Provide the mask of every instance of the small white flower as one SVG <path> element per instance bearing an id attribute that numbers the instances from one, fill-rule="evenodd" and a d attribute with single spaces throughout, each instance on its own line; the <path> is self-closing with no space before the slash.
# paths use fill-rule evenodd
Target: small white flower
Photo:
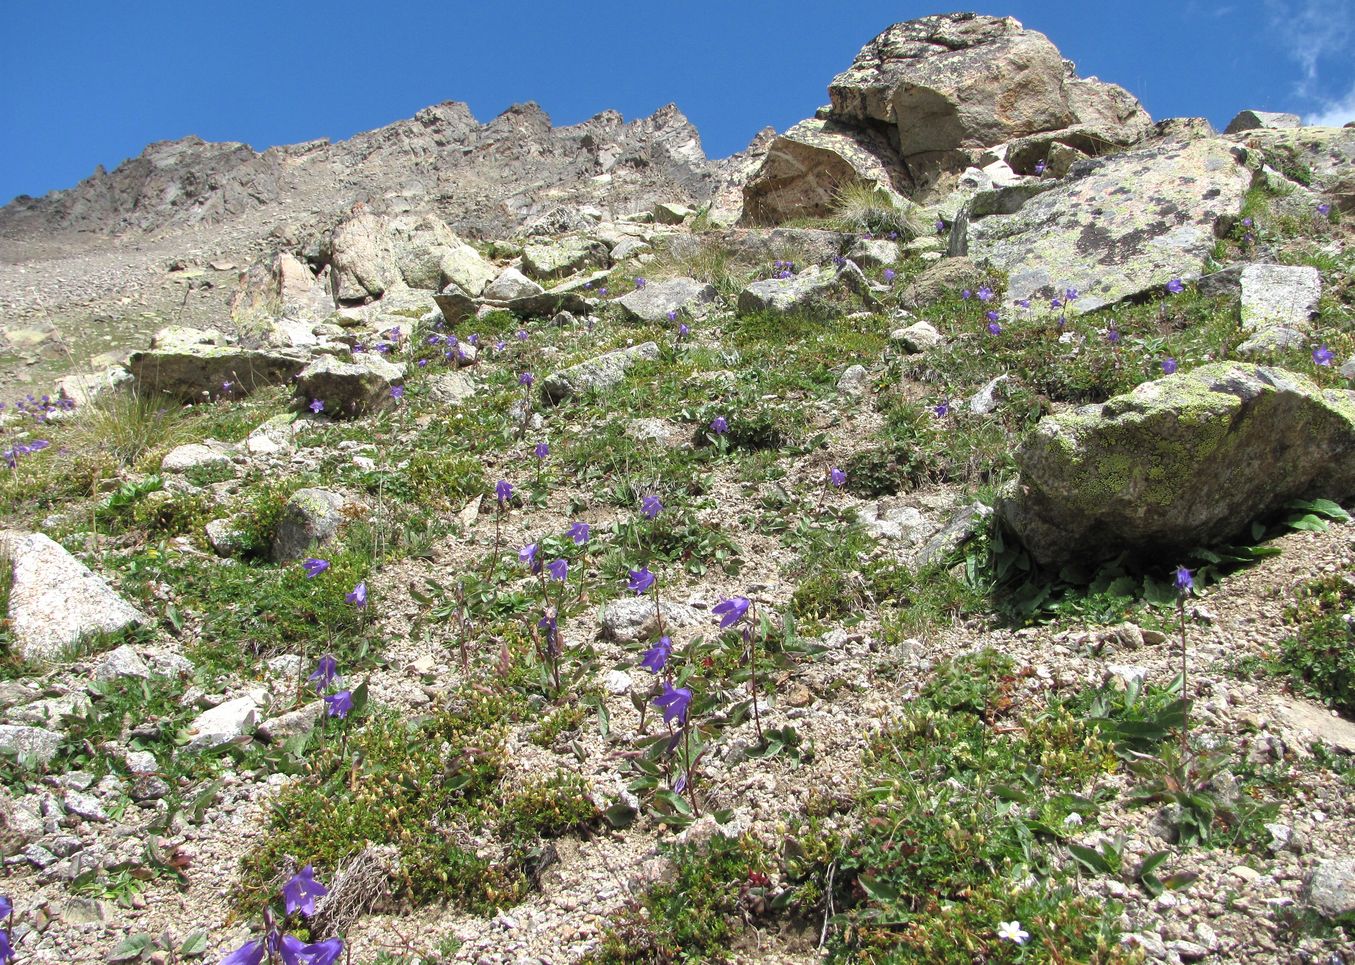
<path id="1" fill-rule="evenodd" d="M 997 930 L 997 936 L 1001 939 L 1010 940 L 1019 945 L 1023 945 L 1030 936 L 1028 932 L 1024 931 L 1020 926 L 1020 922 L 1015 920 L 1010 922 L 1004 922 L 1000 924 Z"/>
<path id="2" fill-rule="evenodd" d="M 1083 818 L 1078 812 L 1070 812 L 1065 818 L 1063 822 L 1066 827 L 1077 827 L 1083 825 Z"/>

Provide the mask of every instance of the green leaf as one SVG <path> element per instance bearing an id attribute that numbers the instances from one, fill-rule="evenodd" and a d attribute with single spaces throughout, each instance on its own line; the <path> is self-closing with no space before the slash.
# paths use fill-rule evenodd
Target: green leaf
<path id="1" fill-rule="evenodd" d="M 1141 877 L 1152 874 L 1170 855 L 1170 852 L 1165 850 L 1152 853 L 1143 859 L 1139 869 L 1139 876 Z"/>
<path id="2" fill-rule="evenodd" d="M 129 937 L 117 946 L 106 961 L 113 963 L 135 961 L 143 957 L 146 952 L 154 948 L 154 940 L 148 934 L 138 934 Z"/>
<path id="3" fill-rule="evenodd" d="M 873 874 L 867 873 L 858 877 L 857 881 L 872 899 L 883 902 L 892 902 L 898 899 L 899 893 L 897 888 L 880 882 Z"/>
<path id="4" fill-rule="evenodd" d="M 1114 874 L 1114 870 L 1106 857 L 1096 850 L 1077 844 L 1069 843 L 1067 846 L 1071 856 L 1078 865 L 1090 873 L 1107 875 Z"/>
<path id="5" fill-rule="evenodd" d="M 208 936 L 206 930 L 200 930 L 194 932 L 187 937 L 181 947 L 179 954 L 186 957 L 195 957 L 203 955 L 208 947 Z"/>
<path id="6" fill-rule="evenodd" d="M 611 828 L 619 830 L 630 827 L 638 816 L 638 812 L 633 808 L 624 804 L 616 804 L 602 812 L 602 817 Z"/>

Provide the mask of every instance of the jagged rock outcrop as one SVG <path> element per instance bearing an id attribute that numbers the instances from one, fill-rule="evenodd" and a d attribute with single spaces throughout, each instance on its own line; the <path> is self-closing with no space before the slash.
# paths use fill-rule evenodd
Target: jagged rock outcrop
<path id="1" fill-rule="evenodd" d="M 1257 517 L 1297 497 L 1347 498 L 1355 492 L 1355 391 L 1321 389 L 1307 377 L 1281 369 L 1223 361 L 1152 381 L 1107 402 L 1043 419 L 1017 449 L 1018 484 L 1001 501 L 997 511 L 1038 561 L 1045 563 L 1112 555 L 1126 549 L 1156 555 L 1167 555 L 1233 537 Z"/>
<path id="2" fill-rule="evenodd" d="M 744 219 L 749 223 L 773 223 L 795 217 L 823 215 L 840 187 L 854 181 L 916 195 L 939 197 L 953 185 L 957 174 L 980 162 L 983 150 L 1041 133 L 1080 129 L 1079 137 L 1093 154 L 1135 143 L 1153 130 L 1150 117 L 1123 88 L 1091 78 L 1080 78 L 1047 37 L 1011 19 L 956 12 L 894 24 L 867 44 L 829 86 L 831 107 L 772 141 L 763 165 L 744 190 Z"/>
<path id="3" fill-rule="evenodd" d="M 478 123 L 465 103 L 449 102 L 424 108 L 413 117 L 334 143 L 318 140 L 256 152 L 241 143 L 207 143 L 196 137 L 156 143 L 110 172 L 100 169 L 76 187 L 37 198 L 22 196 L 0 210 L 0 237 L 17 239 L 63 232 L 149 233 L 283 213 L 279 202 L 290 201 L 290 210 L 317 211 L 323 220 L 347 213 L 355 202 L 366 202 L 371 213 L 395 215 L 428 207 L 456 231 L 473 237 L 501 236 L 552 211 L 593 205 L 604 211 L 647 211 L 660 202 L 702 202 L 728 181 L 724 167 L 705 158 L 698 132 L 675 105 L 667 105 L 650 116 L 627 122 L 616 111 L 605 111 L 581 123 L 557 128 L 535 103 L 516 104 L 485 124 Z"/>

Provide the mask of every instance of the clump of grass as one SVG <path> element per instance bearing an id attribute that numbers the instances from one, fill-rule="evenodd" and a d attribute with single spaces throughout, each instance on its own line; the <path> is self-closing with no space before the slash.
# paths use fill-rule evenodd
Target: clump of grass
<path id="1" fill-rule="evenodd" d="M 851 182 L 838 187 L 834 197 L 834 214 L 830 221 L 841 230 L 858 233 L 871 233 L 878 236 L 898 235 L 898 240 L 905 242 L 917 237 L 928 230 L 917 206 L 898 195 L 882 187 L 861 182 Z"/>
<path id="2" fill-rule="evenodd" d="M 188 441 L 189 433 L 181 408 L 176 405 L 166 405 L 164 401 L 126 390 L 104 393 L 84 410 L 72 428 L 67 445 L 75 452 L 107 453 L 119 466 L 130 467 L 158 452 Z"/>
<path id="3" fill-rule="evenodd" d="M 467 689 L 453 706 L 411 726 L 392 716 L 376 715 L 348 739 L 352 757 L 342 758 L 331 745 L 313 761 L 313 775 L 284 790 L 265 838 L 243 861 L 241 882 L 234 895 L 238 908 L 251 909 L 268 898 L 275 871 L 294 859 L 299 865 L 312 863 L 321 874 L 370 844 L 393 844 L 400 849 L 400 877 L 393 884 L 398 897 L 414 902 L 445 901 L 479 912 L 516 903 L 530 890 L 534 859 L 542 840 L 583 828 L 597 816 L 583 779 L 563 772 L 535 780 L 505 797 L 501 789 L 506 767 L 505 724 L 519 716 L 522 708 L 510 697 Z"/>

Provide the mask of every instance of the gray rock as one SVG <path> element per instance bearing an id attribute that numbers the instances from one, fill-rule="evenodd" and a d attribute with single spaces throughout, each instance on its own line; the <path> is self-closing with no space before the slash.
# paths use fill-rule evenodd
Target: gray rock
<path id="1" fill-rule="evenodd" d="M 1319 861 L 1305 881 L 1305 898 L 1313 908 L 1326 917 L 1335 918 L 1355 912 L 1355 858 L 1343 857 Z"/>
<path id="2" fill-rule="evenodd" d="M 108 821 L 108 816 L 97 798 L 90 794 L 77 791 L 68 791 L 64 796 L 64 804 L 67 811 L 85 820 L 93 822 L 104 822 Z"/>
<path id="3" fill-rule="evenodd" d="M 508 267 L 499 274 L 482 293 L 482 297 L 488 302 L 497 303 L 505 303 L 522 298 L 541 294 L 545 290 L 541 285 L 529 278 L 516 268 Z"/>
<path id="4" fill-rule="evenodd" d="M 974 502 L 957 512 L 950 521 L 931 537 L 913 558 L 913 564 L 919 568 L 943 564 L 961 547 L 976 535 L 986 519 L 994 513 L 992 508 L 980 502 Z"/>
<path id="5" fill-rule="evenodd" d="M 207 522 L 204 528 L 206 537 L 214 552 L 222 558 L 234 558 L 248 550 L 250 541 L 248 533 L 238 528 L 240 524 L 236 518 L 219 518 Z"/>
<path id="6" fill-rule="evenodd" d="M 606 268 L 610 263 L 610 257 L 606 245 L 593 239 L 573 236 L 542 244 L 527 244 L 523 250 L 522 261 L 524 272 L 534 279 L 559 279 L 591 267 Z"/>
<path id="7" fill-rule="evenodd" d="M 909 205 L 902 194 L 912 182 L 885 134 L 877 131 L 813 117 L 800 122 L 773 140 L 758 171 L 746 184 L 743 191 L 743 221 L 749 225 L 777 224 L 793 218 L 832 216 L 838 212 L 843 184 L 862 184 L 880 191 L 899 209 Z"/>
<path id="8" fill-rule="evenodd" d="M 904 351 L 910 354 L 920 353 L 944 343 L 944 338 L 929 322 L 921 321 L 904 328 L 898 329 L 890 333 L 890 339 L 900 345 Z"/>
<path id="9" fill-rule="evenodd" d="M 625 237 L 616 243 L 611 252 L 611 256 L 614 263 L 618 263 L 652 251 L 653 246 L 643 239 L 632 237 Z"/>
<path id="10" fill-rule="evenodd" d="M 33 701 L 11 711 L 9 718 L 16 723 L 56 727 L 66 716 L 83 714 L 90 708 L 90 700 L 83 692 L 73 691 L 64 695 Z"/>
<path id="11" fill-rule="evenodd" d="M 182 474 L 194 469 L 213 468 L 227 468 L 234 474 L 233 447 L 215 440 L 207 440 L 202 443 L 192 443 L 176 447 L 164 456 L 161 463 L 161 471 L 165 473 Z"/>
<path id="12" fill-rule="evenodd" d="M 837 391 L 841 394 L 854 397 L 863 397 L 868 393 L 870 387 L 868 370 L 860 364 L 855 364 L 848 367 L 839 378 L 837 385 Z"/>
<path id="13" fill-rule="evenodd" d="M 446 324 L 453 326 L 467 318 L 475 317 L 478 307 L 477 302 L 460 289 L 454 287 L 433 296 L 434 302 Z"/>
<path id="14" fill-rule="evenodd" d="M 651 595 L 640 597 L 631 597 L 614 600 L 606 604 L 601 618 L 601 631 L 604 639 L 622 642 L 630 642 L 647 638 L 658 632 L 657 612 Z M 662 601 L 661 610 L 664 630 L 694 627 L 703 622 L 699 612 L 688 606 L 674 602 Z"/>
<path id="15" fill-rule="evenodd" d="M 153 774 L 159 770 L 159 764 L 153 753 L 146 751 L 133 751 L 125 752 L 124 759 L 129 770 L 135 775 Z"/>
<path id="16" fill-rule="evenodd" d="M 431 376 L 426 382 L 428 397 L 433 401 L 445 404 L 456 404 L 474 395 L 479 387 L 474 379 L 459 370 Z"/>
<path id="17" fill-rule="evenodd" d="M 682 430 L 674 424 L 666 420 L 657 418 L 642 418 L 629 421 L 625 431 L 627 437 L 639 441 L 669 446 L 679 445 L 685 436 Z"/>
<path id="18" fill-rule="evenodd" d="M 936 524 L 914 507 L 890 504 L 887 500 L 861 507 L 858 511 L 858 519 L 868 535 L 875 539 L 897 541 L 909 546 L 920 546 L 936 531 Z"/>
<path id="19" fill-rule="evenodd" d="M 40 727 L 18 725 L 0 724 L 0 751 L 14 754 L 21 758 L 31 756 L 42 764 L 49 762 L 55 755 L 60 746 L 62 738 L 60 733 Z"/>
<path id="20" fill-rule="evenodd" d="M 1295 114 L 1247 110 L 1243 110 L 1233 117 L 1223 132 L 1227 136 L 1257 129 L 1290 128 L 1297 128 L 1301 126 L 1301 119 Z"/>
<path id="21" fill-rule="evenodd" d="M 323 414 L 344 417 L 365 415 L 392 404 L 391 388 L 403 381 L 405 370 L 404 363 L 391 363 L 374 353 L 364 353 L 351 362 L 344 362 L 332 356 L 320 356 L 296 376 L 297 396 L 304 406 L 321 399 L 324 403 Z"/>
<path id="22" fill-rule="evenodd" d="M 1241 320 L 1244 330 L 1255 331 L 1275 327 L 1283 327 L 1302 332 L 1309 328 L 1310 320 L 1316 315 L 1321 292 L 1321 279 L 1317 268 L 1306 266 L 1287 266 L 1264 264 L 1251 264 L 1244 267 L 1240 275 L 1241 293 Z"/>
<path id="23" fill-rule="evenodd" d="M 1142 384 L 1126 395 L 1042 420 L 1017 449 L 1018 485 L 1004 495 L 998 511 L 1040 563 L 1107 554 L 1126 549 L 1166 554 L 1230 538 L 1260 515 L 1298 497 L 1328 497 L 1339 501 L 1355 493 L 1355 392 L 1319 389 L 1309 378 L 1282 369 L 1224 361 Z"/>
<path id="24" fill-rule="evenodd" d="M 34 844 L 24 849 L 22 853 L 25 859 L 36 868 L 41 870 L 56 864 L 59 858 L 46 848 L 40 845 Z"/>
<path id="25" fill-rule="evenodd" d="M 891 266 L 899 261 L 899 247 L 896 242 L 883 239 L 860 239 L 848 251 L 846 257 L 861 267 L 866 268 Z"/>
<path id="26" fill-rule="evenodd" d="M 330 239 L 333 295 L 337 303 L 353 303 L 382 297 L 391 289 L 404 285 L 410 288 L 437 291 L 452 282 L 467 290 L 483 287 L 493 270 L 441 220 L 431 214 L 404 214 L 389 218 L 362 212 L 334 228 Z"/>
<path id="27" fill-rule="evenodd" d="M 260 725 L 258 733 L 261 738 L 271 743 L 283 743 L 295 737 L 310 733 L 319 721 L 324 711 L 325 705 L 323 700 L 315 700 L 300 708 L 266 720 Z"/>
<path id="28" fill-rule="evenodd" d="M 199 715 L 189 726 L 190 740 L 185 749 L 189 752 L 198 752 L 216 747 L 229 742 L 254 730 L 262 697 L 256 693 L 227 701 Z"/>
<path id="29" fill-rule="evenodd" d="M 831 293 L 839 289 L 838 274 L 831 266 L 818 266 L 805 269 L 788 278 L 772 278 L 752 282 L 739 293 L 738 310 L 741 315 L 765 311 L 784 314 L 799 310 L 825 298 Z"/>
<path id="30" fill-rule="evenodd" d="M 1207 140 L 1180 144 L 1168 144 L 1084 162 L 1054 188 L 1026 201 L 1016 214 L 992 216 L 973 221 L 968 228 L 968 253 L 977 261 L 985 260 L 1008 274 L 1007 300 L 1028 299 L 1042 311 L 1050 311 L 1049 300 L 1069 287 L 1079 291 L 1074 310 L 1085 312 L 1149 291 L 1160 290 L 1170 279 L 1197 277 L 1216 242 L 1215 226 L 1239 213 L 1251 178 L 1222 140 Z"/>
<path id="31" fill-rule="evenodd" d="M 861 126 L 894 125 L 901 155 L 908 157 L 1004 143 L 1031 133 L 1067 128 L 1077 123 L 1149 131 L 1150 118 L 1130 95 L 1116 86 L 1077 78 L 1046 36 L 1023 28 L 1015 19 L 950 13 L 895 24 L 862 48 L 849 68 L 830 83 L 831 117 Z"/>
<path id="32" fill-rule="evenodd" d="M 989 279 L 989 274 L 967 258 L 955 257 L 942 260 L 924 270 L 901 293 L 900 302 L 905 308 L 916 309 L 923 308 L 947 297 L 958 297 L 963 290 L 975 291 Z"/>
<path id="33" fill-rule="evenodd" d="M 107 653 L 95 668 L 93 676 L 96 681 L 107 681 L 130 677 L 146 679 L 151 676 L 150 669 L 131 645 L 123 645 Z"/>
<path id="34" fill-rule="evenodd" d="M 290 451 L 293 447 L 295 434 L 298 423 L 294 413 L 282 413 L 272 417 L 253 430 L 248 437 L 245 444 L 247 451 L 254 456 L 275 454 Z"/>
<path id="35" fill-rule="evenodd" d="M 159 652 L 150 654 L 148 660 L 152 673 L 157 676 L 176 677 L 188 677 L 193 675 L 195 671 L 195 664 L 180 654 Z"/>
<path id="36" fill-rule="evenodd" d="M 1236 354 L 1243 357 L 1266 356 L 1304 347 L 1308 338 L 1303 332 L 1280 326 L 1261 327 L 1253 336 L 1237 346 Z"/>
<path id="37" fill-rule="evenodd" d="M 169 338 L 156 338 L 151 349 L 132 353 L 128 361 L 128 367 L 138 391 L 149 394 L 164 394 L 182 402 L 198 402 L 226 394 L 239 399 L 260 387 L 282 384 L 291 380 L 306 364 L 310 356 L 305 349 L 247 349 L 224 344 L 209 332 L 198 332 L 197 337 L 178 334 Z M 179 329 L 179 333 L 194 331 Z"/>
<path id="38" fill-rule="evenodd" d="M 302 558 L 334 538 L 345 519 L 344 511 L 347 501 L 341 494 L 318 488 L 304 488 L 297 491 L 289 498 L 272 539 L 272 557 L 275 562 L 284 562 Z"/>
<path id="39" fill-rule="evenodd" d="M 36 687 L 26 681 L 17 680 L 0 681 L 0 711 L 19 705 L 25 704 L 37 699 L 40 692 Z"/>
<path id="40" fill-rule="evenodd" d="M 549 404 L 556 404 L 584 392 L 593 390 L 602 391 L 618 385 L 624 379 L 626 371 L 637 362 L 644 360 L 656 360 L 659 356 L 658 345 L 652 341 L 638 345 L 611 351 L 592 359 L 553 373 L 544 379 L 542 385 L 542 396 Z"/>
<path id="41" fill-rule="evenodd" d="M 666 280 L 648 282 L 645 287 L 633 291 L 614 302 L 625 320 L 655 323 L 667 321 L 670 312 L 676 312 L 685 317 L 692 318 L 702 317 L 717 298 L 717 292 L 712 285 L 702 283 L 691 278 L 679 277 Z"/>
<path id="42" fill-rule="evenodd" d="M 695 213 L 693 209 L 685 205 L 668 202 L 662 202 L 655 205 L 652 210 L 654 222 L 658 224 L 673 225 L 681 224 L 689 217 Z"/>
<path id="43" fill-rule="evenodd" d="M 106 368 L 96 372 L 80 373 L 65 376 L 57 380 L 54 385 L 57 397 L 68 400 L 74 404 L 77 413 L 83 408 L 99 398 L 106 395 L 131 382 L 132 376 L 125 367 L 119 365 Z"/>
<path id="44" fill-rule="evenodd" d="M 147 622 L 142 613 L 115 593 L 105 582 L 49 538 L 41 534 L 23 534 L 11 531 L 0 531 L 0 562 L 7 558 L 13 571 L 9 603 L 9 615 L 15 651 L 28 659 L 47 660 L 58 658 L 63 650 L 89 634 L 116 631 Z"/>
<path id="45" fill-rule="evenodd" d="M 988 382 L 977 392 L 967 400 L 966 404 L 970 411 L 977 415 L 989 415 L 997 409 L 1010 390 L 1010 386 L 1014 384 L 1010 375 L 1004 374 L 995 377 Z"/>
<path id="46" fill-rule="evenodd" d="M 239 286 L 230 301 L 231 317 L 238 327 L 246 330 L 264 327 L 274 319 L 283 318 L 306 322 L 321 322 L 333 314 L 335 307 L 328 276 L 319 279 L 301 260 L 286 252 L 278 252 L 271 261 L 258 262 L 242 275 Z"/>
<path id="47" fill-rule="evenodd" d="M 1234 138 L 1238 143 L 1235 148 L 1249 168 L 1259 170 L 1268 157 L 1285 157 L 1305 170 L 1310 189 L 1321 194 L 1344 214 L 1355 212 L 1355 127 L 1342 128 L 1303 127 L 1295 129 L 1260 129 L 1241 133 Z"/>

